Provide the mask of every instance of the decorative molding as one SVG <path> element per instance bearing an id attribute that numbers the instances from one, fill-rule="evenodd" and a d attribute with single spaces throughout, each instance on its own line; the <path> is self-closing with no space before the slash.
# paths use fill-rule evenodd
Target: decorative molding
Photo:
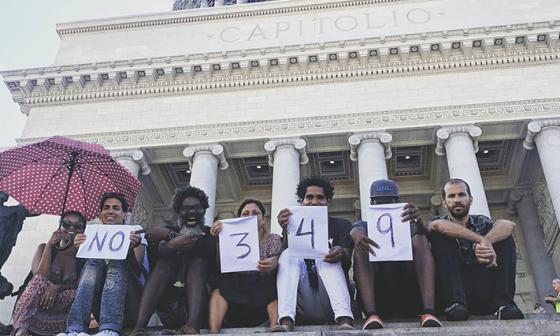
<path id="1" fill-rule="evenodd" d="M 132 150 L 127 150 L 111 151 L 111 155 L 115 160 L 119 161 L 119 159 L 131 160 L 138 164 L 140 171 L 142 175 L 147 175 L 151 173 L 151 169 L 146 160 L 144 153 L 140 150 L 134 149 Z"/>
<path id="2" fill-rule="evenodd" d="M 475 153 L 478 152 L 478 139 L 482 134 L 482 130 L 480 127 L 471 125 L 463 125 L 461 126 L 457 126 L 445 127 L 438 129 L 436 133 L 437 141 L 436 148 L 435 150 L 436 154 L 441 156 L 445 155 L 445 143 L 452 135 L 457 134 L 466 134 L 470 136 L 473 141 L 474 151 Z"/>
<path id="3" fill-rule="evenodd" d="M 315 44 L 308 47 L 292 46 L 282 53 L 262 54 L 260 48 L 254 55 L 236 56 L 209 60 L 208 54 L 170 57 L 61 66 L 0 72 L 15 101 L 20 105 L 24 114 L 33 106 L 74 103 L 81 101 L 93 101 L 169 95 L 183 95 L 201 91 L 250 89 L 260 85 L 264 87 L 298 85 L 306 83 L 409 76 L 414 75 L 491 69 L 560 62 L 560 50 L 555 42 L 553 47 L 550 41 L 556 41 L 559 31 L 541 34 L 550 37 L 532 45 L 515 43 L 510 48 L 503 44 L 499 48 L 485 49 L 482 44 L 475 52 L 465 46 L 472 43 L 472 36 L 467 40 L 462 36 L 452 43 L 442 39 L 430 42 L 428 46 L 438 46 L 435 50 L 409 52 L 421 42 L 407 41 L 407 45 L 396 47 L 386 46 L 387 42 L 364 45 L 363 41 L 345 42 L 343 52 L 339 41 L 329 42 L 320 47 Z M 393 50 L 407 50 L 386 57 Z M 510 40 L 508 36 L 497 38 L 504 41 Z M 453 49 L 453 45 L 459 45 L 461 49 Z M 337 55 L 332 61 L 330 55 Z M 291 58 L 298 60 L 291 64 Z"/>
<path id="4" fill-rule="evenodd" d="M 525 197 L 534 197 L 534 195 L 533 190 L 526 188 L 519 189 L 519 188 L 511 191 L 508 196 L 508 201 L 507 205 L 505 209 L 509 214 L 514 215 L 517 213 L 517 204 Z"/>
<path id="5" fill-rule="evenodd" d="M 560 127 L 560 119 L 544 119 L 542 120 L 535 120 L 530 122 L 527 127 L 528 131 L 525 139 L 523 142 L 523 147 L 528 150 L 531 150 L 535 148 L 535 144 L 534 140 L 537 134 L 540 133 L 543 128 L 550 127 Z"/>
<path id="6" fill-rule="evenodd" d="M 82 26 L 77 26 L 80 22 L 76 23 L 60 24 L 57 29 L 58 35 L 65 35 L 101 31 L 134 29 L 145 27 L 168 25 L 231 19 L 237 19 L 247 17 L 265 16 L 280 14 L 286 14 L 326 9 L 330 10 L 338 8 L 405 2 L 405 0 L 339 0 L 335 2 L 331 1 L 321 1 L 314 4 L 298 5 L 296 4 L 289 7 L 285 7 L 285 2 L 261 4 L 250 6 L 245 5 L 233 8 L 222 9 L 222 7 L 216 7 L 205 10 L 210 14 L 200 15 L 201 11 L 175 11 L 171 13 L 166 13 L 167 18 L 162 18 L 149 20 L 149 16 L 161 16 L 157 14 L 141 16 L 142 21 L 131 18 L 122 18 L 120 22 L 110 24 L 104 23 L 95 24 L 95 20 L 89 25 L 83 25 L 89 22 L 82 22 Z"/>
<path id="7" fill-rule="evenodd" d="M 500 122 L 526 120 L 528 116 L 552 117 L 560 107 L 560 97 L 551 99 L 465 105 L 382 111 L 284 119 L 224 123 L 142 130 L 65 135 L 77 139 L 97 143 L 112 149 L 139 147 L 146 148 L 165 145 L 166 146 L 228 141 L 263 139 L 273 136 L 295 136 L 335 133 L 337 134 L 383 130 L 429 127 L 448 124 L 453 125 L 459 121 L 467 123 Z M 19 145 L 42 141 L 44 137 L 16 139 Z"/>
<path id="8" fill-rule="evenodd" d="M 267 153 L 268 157 L 268 162 L 269 166 L 273 167 L 274 159 L 274 153 L 277 148 L 284 146 L 288 146 L 292 147 L 300 153 L 300 158 L 299 162 L 301 165 L 309 163 L 309 159 L 306 152 L 306 140 L 299 138 L 278 138 L 276 139 L 272 139 L 265 143 L 264 147 Z"/>
<path id="9" fill-rule="evenodd" d="M 384 148 L 385 154 L 385 159 L 391 159 L 392 155 L 390 144 L 392 140 L 392 136 L 389 132 L 381 131 L 379 132 L 370 132 L 356 133 L 352 135 L 347 139 L 350 145 L 350 159 L 353 161 L 358 161 L 358 149 L 361 143 L 370 142 L 377 142 L 381 144 Z"/>
<path id="10" fill-rule="evenodd" d="M 187 159 L 189 163 L 190 167 L 192 167 L 193 162 L 195 154 L 199 152 L 203 152 L 210 153 L 216 157 L 219 161 L 218 167 L 221 171 L 227 169 L 229 165 L 225 157 L 224 152 L 224 147 L 219 144 L 203 144 L 201 145 L 189 146 L 184 149 L 183 154 Z"/>
<path id="11" fill-rule="evenodd" d="M 539 217 L 539 222 L 542 224 L 545 238 L 545 246 L 548 253 L 551 257 L 559 241 L 560 235 L 560 229 L 555 214 L 555 212 L 542 169 L 538 169 L 536 181 L 533 187 L 534 197 L 535 203 Z"/>

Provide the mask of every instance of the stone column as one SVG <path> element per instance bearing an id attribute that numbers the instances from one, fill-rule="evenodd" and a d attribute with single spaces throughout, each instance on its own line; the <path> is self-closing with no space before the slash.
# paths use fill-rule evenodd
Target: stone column
<path id="1" fill-rule="evenodd" d="M 531 190 L 513 190 L 509 196 L 510 200 L 506 209 L 509 213 L 513 214 L 517 213 L 520 223 L 518 224 L 523 234 L 526 249 L 537 293 L 537 299 L 548 312 L 555 312 L 552 306 L 544 302 L 544 297 L 550 292 L 552 279 L 556 278 L 551 257 L 546 253 L 546 249 L 544 243 L 544 233 L 539 221 L 539 218 L 536 206 L 534 202 Z"/>
<path id="2" fill-rule="evenodd" d="M 216 197 L 216 192 L 218 169 L 223 170 L 228 169 L 228 163 L 225 158 L 223 145 L 215 144 L 206 144 L 204 145 L 189 146 L 184 149 L 183 154 L 188 160 L 191 170 L 190 185 L 199 188 L 205 192 L 208 197 L 209 207 L 206 211 L 205 220 L 205 225 L 210 226 L 214 220 Z"/>
<path id="3" fill-rule="evenodd" d="M 560 225 L 560 173 L 559 169 L 560 165 L 560 119 L 547 119 L 543 120 L 533 121 L 528 124 L 528 132 L 525 140 L 523 144 L 525 148 L 529 150 L 535 148 L 535 143 L 539 154 L 541 164 L 547 184 L 547 186 L 554 208 L 557 221 Z"/>
<path id="4" fill-rule="evenodd" d="M 124 150 L 122 151 L 117 151 L 111 152 L 112 157 L 120 163 L 125 167 L 131 172 L 133 176 L 138 177 L 141 172 L 142 175 L 146 175 L 150 174 L 151 170 L 148 164 L 142 151 L 140 150 Z M 130 208 L 129 207 L 129 211 L 126 215 L 125 222 L 127 224 L 131 224 L 149 225 L 148 220 L 143 221 L 145 222 L 138 221 L 134 219 L 134 209 L 136 206 L 138 201 L 138 197 L 136 198 L 134 208 Z"/>
<path id="5" fill-rule="evenodd" d="M 390 159 L 392 155 L 390 145 L 392 139 L 392 135 L 386 132 L 370 132 L 368 133 L 357 133 L 350 136 L 348 140 L 350 145 L 350 160 L 358 162 L 359 185 L 360 195 L 360 202 L 361 216 L 362 220 L 366 220 L 367 216 L 367 210 L 370 203 L 370 186 L 373 181 L 379 179 L 387 179 L 388 176 L 386 163 L 385 159 Z"/>
<path id="6" fill-rule="evenodd" d="M 138 177 L 140 172 L 142 175 L 146 175 L 150 174 L 151 170 L 145 159 L 144 153 L 140 150 L 124 150 L 122 151 L 117 151 L 111 152 L 112 157 L 124 166 L 136 177 Z"/>
<path id="7" fill-rule="evenodd" d="M 478 150 L 478 138 L 482 133 L 481 129 L 476 126 L 453 126 L 438 129 L 436 133 L 437 139 L 436 154 L 441 155 L 446 155 L 449 170 L 450 178 L 459 178 L 464 180 L 469 184 L 473 199 L 470 210 L 470 214 L 478 214 L 490 217 L 490 213 L 480 172 L 475 154 Z"/>
<path id="8" fill-rule="evenodd" d="M 444 216 L 447 214 L 447 210 L 445 208 L 442 203 L 442 199 L 441 194 L 434 194 L 430 197 L 431 213 L 434 216 Z"/>
<path id="9" fill-rule="evenodd" d="M 281 233 L 281 229 L 276 218 L 279 211 L 286 207 L 298 205 L 297 197 L 295 195 L 297 186 L 300 181 L 300 164 L 305 164 L 309 161 L 305 150 L 306 146 L 305 140 L 298 138 L 282 138 L 280 139 L 272 139 L 265 143 L 264 147 L 268 154 L 268 163 L 273 169 L 272 203 L 271 204 L 271 231 L 275 233 Z"/>

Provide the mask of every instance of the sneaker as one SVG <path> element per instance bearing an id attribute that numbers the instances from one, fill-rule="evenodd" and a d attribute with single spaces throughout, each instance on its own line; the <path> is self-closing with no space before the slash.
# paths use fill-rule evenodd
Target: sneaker
<path id="1" fill-rule="evenodd" d="M 105 330 L 100 331 L 96 334 L 92 336 L 119 336 L 119 333 L 115 331 L 109 329 L 105 329 Z M 79 334 L 78 336 L 80 336 Z"/>
<path id="2" fill-rule="evenodd" d="M 446 315 L 448 321 L 464 321 L 468 319 L 469 315 L 469 313 L 467 309 L 463 304 L 456 302 L 444 309 L 444 311 Z"/>
<path id="3" fill-rule="evenodd" d="M 504 305 L 499 307 L 499 308 L 494 315 L 496 315 L 496 319 L 499 320 L 523 319 L 524 319 L 524 315 L 523 314 L 518 307 L 514 304 L 509 304 L 511 305 Z"/>
<path id="4" fill-rule="evenodd" d="M 424 314 L 419 315 L 420 319 L 421 327 L 443 327 L 442 323 L 440 321 L 435 315 L 430 312 L 425 311 Z"/>
<path id="5" fill-rule="evenodd" d="M 84 332 L 69 331 L 67 332 L 62 332 L 56 335 L 57 336 L 90 336 L 90 335 Z"/>
<path id="6" fill-rule="evenodd" d="M 383 321 L 381 319 L 378 315 L 374 314 L 371 314 L 366 320 L 363 325 L 362 330 L 377 329 L 383 329 L 384 327 Z"/>

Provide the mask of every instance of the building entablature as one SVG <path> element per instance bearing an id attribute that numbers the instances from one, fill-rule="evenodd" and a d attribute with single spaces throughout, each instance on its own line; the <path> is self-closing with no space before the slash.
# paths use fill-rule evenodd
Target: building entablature
<path id="1" fill-rule="evenodd" d="M 550 23 L 543 23 L 540 31 L 531 30 L 527 35 L 505 31 L 501 34 L 493 33 L 494 37 L 489 37 L 484 34 L 451 36 L 437 38 L 409 40 L 403 39 L 392 44 L 379 42 L 368 45 L 363 40 L 339 41 L 318 45 L 282 47 L 278 50 L 248 52 L 244 51 L 231 56 L 224 54 L 212 58 L 207 55 L 188 55 L 149 59 L 140 59 L 60 66 L 1 72 L 5 83 L 24 113 L 28 113 L 31 106 L 37 106 L 82 101 L 114 99 L 128 99 L 136 96 L 181 95 L 208 90 L 225 90 L 240 89 L 258 86 L 299 85 L 303 82 L 321 82 L 360 78 L 380 78 L 463 71 L 468 71 L 551 63 L 558 63 L 560 59 L 560 49 L 558 43 L 560 30 L 550 28 Z"/>

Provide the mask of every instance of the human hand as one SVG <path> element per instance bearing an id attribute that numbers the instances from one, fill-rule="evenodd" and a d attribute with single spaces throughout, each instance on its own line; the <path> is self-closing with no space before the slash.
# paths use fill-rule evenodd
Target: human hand
<path id="1" fill-rule="evenodd" d="M 350 231 L 350 235 L 355 245 L 356 249 L 366 252 L 368 252 L 375 256 L 376 254 L 372 247 L 372 246 L 379 249 L 380 247 L 379 245 L 368 237 L 362 229 L 358 228 L 354 228 Z"/>
<path id="2" fill-rule="evenodd" d="M 279 257 L 278 256 L 274 256 L 274 257 L 267 258 L 259 261 L 257 265 L 257 270 L 261 272 L 266 272 L 271 271 L 277 268 L 278 266 L 278 261 Z"/>
<path id="3" fill-rule="evenodd" d="M 286 208 L 284 208 L 278 213 L 277 220 L 282 229 L 286 229 L 288 225 L 289 220 L 289 216 L 292 214 L 290 210 Z"/>
<path id="4" fill-rule="evenodd" d="M 544 299 L 546 303 L 553 304 L 557 301 L 557 298 L 553 296 L 549 295 L 544 298 Z"/>
<path id="5" fill-rule="evenodd" d="M 223 222 L 220 220 L 216 220 L 211 226 L 210 230 L 210 234 L 215 237 L 218 236 L 223 227 Z"/>
<path id="6" fill-rule="evenodd" d="M 340 246 L 335 246 L 329 250 L 329 252 L 323 259 L 323 261 L 330 263 L 334 263 L 342 261 L 345 255 L 344 249 Z"/>
<path id="7" fill-rule="evenodd" d="M 167 239 L 170 230 L 166 228 L 162 227 L 148 227 L 148 228 L 141 230 L 136 231 L 133 233 L 139 233 L 137 234 L 144 233 L 145 235 L 145 239 L 150 243 L 162 241 Z"/>
<path id="8" fill-rule="evenodd" d="M 477 262 L 483 265 L 486 265 L 487 268 L 493 267 L 497 267 L 496 257 L 497 257 L 492 245 L 487 239 L 484 239 L 474 245 L 474 252 Z"/>
<path id="9" fill-rule="evenodd" d="M 141 241 L 141 238 L 140 233 L 136 233 L 136 231 L 132 231 L 129 236 L 130 242 L 129 249 L 132 250 L 140 245 Z"/>
<path id="10" fill-rule="evenodd" d="M 57 229 L 58 230 L 54 231 L 49 239 L 46 244 L 48 247 L 52 247 L 56 245 L 60 242 L 62 238 L 61 231 Z"/>
<path id="11" fill-rule="evenodd" d="M 59 285 L 50 285 L 47 289 L 43 294 L 39 302 L 39 306 L 45 310 L 47 310 L 53 307 L 55 300 L 59 290 Z"/>
<path id="12" fill-rule="evenodd" d="M 407 203 L 403 208 L 402 212 L 401 213 L 401 222 L 415 221 L 419 219 L 421 216 L 421 214 L 418 208 L 412 203 Z"/>
<path id="13" fill-rule="evenodd" d="M 168 242 L 168 247 L 173 250 L 178 251 L 185 251 L 191 249 L 195 246 L 199 239 L 205 235 L 204 233 L 186 233 L 188 234 L 183 234 L 176 237 L 172 239 Z"/>
<path id="14" fill-rule="evenodd" d="M 82 243 L 84 243 L 87 237 L 85 234 L 79 233 L 81 234 L 76 234 L 75 238 L 74 239 L 74 245 L 75 247 L 79 247 Z"/>

